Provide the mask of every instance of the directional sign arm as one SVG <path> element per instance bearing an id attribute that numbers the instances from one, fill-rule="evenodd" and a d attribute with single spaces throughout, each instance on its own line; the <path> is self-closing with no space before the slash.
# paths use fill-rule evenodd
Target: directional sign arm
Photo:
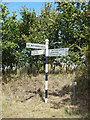
<path id="1" fill-rule="evenodd" d="M 45 54 L 45 50 L 33 50 L 32 52 L 31 50 L 31 55 L 41 55 Z"/>
<path id="2" fill-rule="evenodd" d="M 43 44 L 30 43 L 26 43 L 26 47 L 29 48 L 41 49 L 45 49 L 45 45 Z"/>
<path id="3" fill-rule="evenodd" d="M 67 56 L 68 54 L 68 48 L 61 48 L 57 49 L 49 49 L 49 56 Z"/>

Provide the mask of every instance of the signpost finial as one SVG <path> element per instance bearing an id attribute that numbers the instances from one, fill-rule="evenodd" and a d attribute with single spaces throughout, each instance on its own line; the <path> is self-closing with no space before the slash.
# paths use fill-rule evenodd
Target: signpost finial
<path id="1" fill-rule="evenodd" d="M 44 41 L 49 42 L 49 40 L 47 39 Z"/>

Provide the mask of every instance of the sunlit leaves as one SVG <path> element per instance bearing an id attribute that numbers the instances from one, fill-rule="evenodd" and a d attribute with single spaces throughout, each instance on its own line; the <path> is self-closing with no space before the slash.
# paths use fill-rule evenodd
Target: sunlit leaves
<path id="1" fill-rule="evenodd" d="M 13 12 L 13 15 L 9 17 L 9 15 L 8 17 L 9 12 L 5 4 L 2 7 L 2 41 L 3 55 L 5 56 L 7 54 L 6 58 L 4 57 L 3 58 L 3 63 L 8 65 L 14 62 L 16 62 L 23 58 L 26 55 L 28 57 L 28 61 L 32 61 L 34 60 L 29 57 L 31 57 L 30 54 L 31 49 L 27 49 L 26 47 L 26 43 L 28 42 L 33 43 L 40 43 L 45 44 L 45 39 L 49 39 L 49 48 L 53 48 L 66 47 L 70 48 L 69 51 L 69 57 L 66 57 L 67 62 L 69 59 L 70 63 L 76 62 L 74 63 L 80 64 L 82 60 L 81 57 L 82 55 L 86 55 L 86 52 L 85 52 L 89 42 L 89 24 L 88 19 L 89 21 L 88 12 L 88 4 L 81 2 L 83 3 L 65 2 L 58 2 L 57 5 L 57 9 L 53 9 L 51 3 L 47 3 L 43 4 L 43 8 L 41 10 L 41 14 L 37 16 L 35 11 L 34 8 L 32 12 L 28 10 L 25 6 L 20 10 L 21 18 L 22 19 L 18 20 L 16 18 L 17 16 L 15 12 Z M 43 59 L 43 56 L 40 56 L 41 59 Z M 23 60 L 25 63 L 25 58 Z M 54 42 L 57 42 L 55 45 Z M 59 45 L 58 42 L 61 42 Z M 37 60 L 37 56 L 35 59 Z"/>

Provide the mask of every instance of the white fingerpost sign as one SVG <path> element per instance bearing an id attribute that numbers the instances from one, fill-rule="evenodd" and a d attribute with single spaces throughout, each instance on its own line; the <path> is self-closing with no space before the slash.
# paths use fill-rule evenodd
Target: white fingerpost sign
<path id="1" fill-rule="evenodd" d="M 47 103 L 47 99 L 48 87 L 48 56 L 67 56 L 68 54 L 68 52 L 69 48 L 64 48 L 52 49 L 48 49 L 49 40 L 47 39 L 45 40 L 46 44 L 45 45 L 43 44 L 30 43 L 26 43 L 26 47 L 28 48 L 41 49 L 43 50 L 35 50 L 31 51 L 31 55 L 41 55 L 45 54 L 46 58 L 46 65 L 45 70 L 46 68 L 45 73 L 45 103 Z"/>
<path id="2" fill-rule="evenodd" d="M 32 52 L 31 50 L 31 55 L 41 55 L 45 54 L 45 50 L 33 50 Z"/>
<path id="3" fill-rule="evenodd" d="M 49 56 L 67 56 L 68 54 L 68 48 L 61 48 L 57 49 L 49 49 L 49 53 L 48 51 Z"/>
<path id="4" fill-rule="evenodd" d="M 45 45 L 43 44 L 30 43 L 26 43 L 26 47 L 28 48 L 41 49 L 45 49 Z"/>

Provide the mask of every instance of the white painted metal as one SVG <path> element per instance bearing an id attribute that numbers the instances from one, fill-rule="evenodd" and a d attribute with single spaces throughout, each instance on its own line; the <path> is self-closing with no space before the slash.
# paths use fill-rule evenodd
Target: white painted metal
<path id="1" fill-rule="evenodd" d="M 66 48 L 62 48 L 58 49 L 48 49 L 48 52 L 46 52 L 47 55 L 50 56 L 64 56 L 68 55 L 68 49 Z M 31 51 L 31 55 L 41 55 L 45 54 L 45 51 L 46 50 L 33 50 L 35 51 Z"/>
<path id="2" fill-rule="evenodd" d="M 68 48 L 60 48 L 58 49 L 49 49 L 48 54 L 48 56 L 67 56 L 68 54 Z"/>
<path id="3" fill-rule="evenodd" d="M 45 54 L 45 50 L 33 50 L 35 51 L 31 51 L 31 55 L 41 55 Z"/>
<path id="4" fill-rule="evenodd" d="M 49 40 L 48 39 L 44 40 L 46 41 L 46 56 L 48 56 L 48 48 Z"/>
<path id="5" fill-rule="evenodd" d="M 46 95 L 47 97 L 47 92 L 46 91 L 49 91 L 47 90 L 48 88 L 48 76 L 47 78 L 48 72 L 48 48 L 49 40 L 47 39 L 45 40 L 46 44 L 45 43 L 46 47 L 45 45 L 46 49 L 46 74 L 45 85 L 45 92 L 46 92 L 45 97 L 45 103 L 47 103 L 47 98 Z"/>
<path id="6" fill-rule="evenodd" d="M 48 90 L 48 81 L 45 81 L 45 90 Z"/>
<path id="7" fill-rule="evenodd" d="M 44 44 L 40 44 L 32 43 L 26 43 L 26 47 L 29 48 L 42 49 L 46 49 Z"/>
<path id="8" fill-rule="evenodd" d="M 48 64 L 46 64 L 46 74 L 48 71 Z"/>
<path id="9" fill-rule="evenodd" d="M 68 51 L 69 48 L 59 48 L 55 49 L 50 49 L 49 48 L 50 52 L 54 52 L 63 51 Z"/>
<path id="10" fill-rule="evenodd" d="M 47 98 L 45 98 L 45 103 L 47 103 Z"/>

